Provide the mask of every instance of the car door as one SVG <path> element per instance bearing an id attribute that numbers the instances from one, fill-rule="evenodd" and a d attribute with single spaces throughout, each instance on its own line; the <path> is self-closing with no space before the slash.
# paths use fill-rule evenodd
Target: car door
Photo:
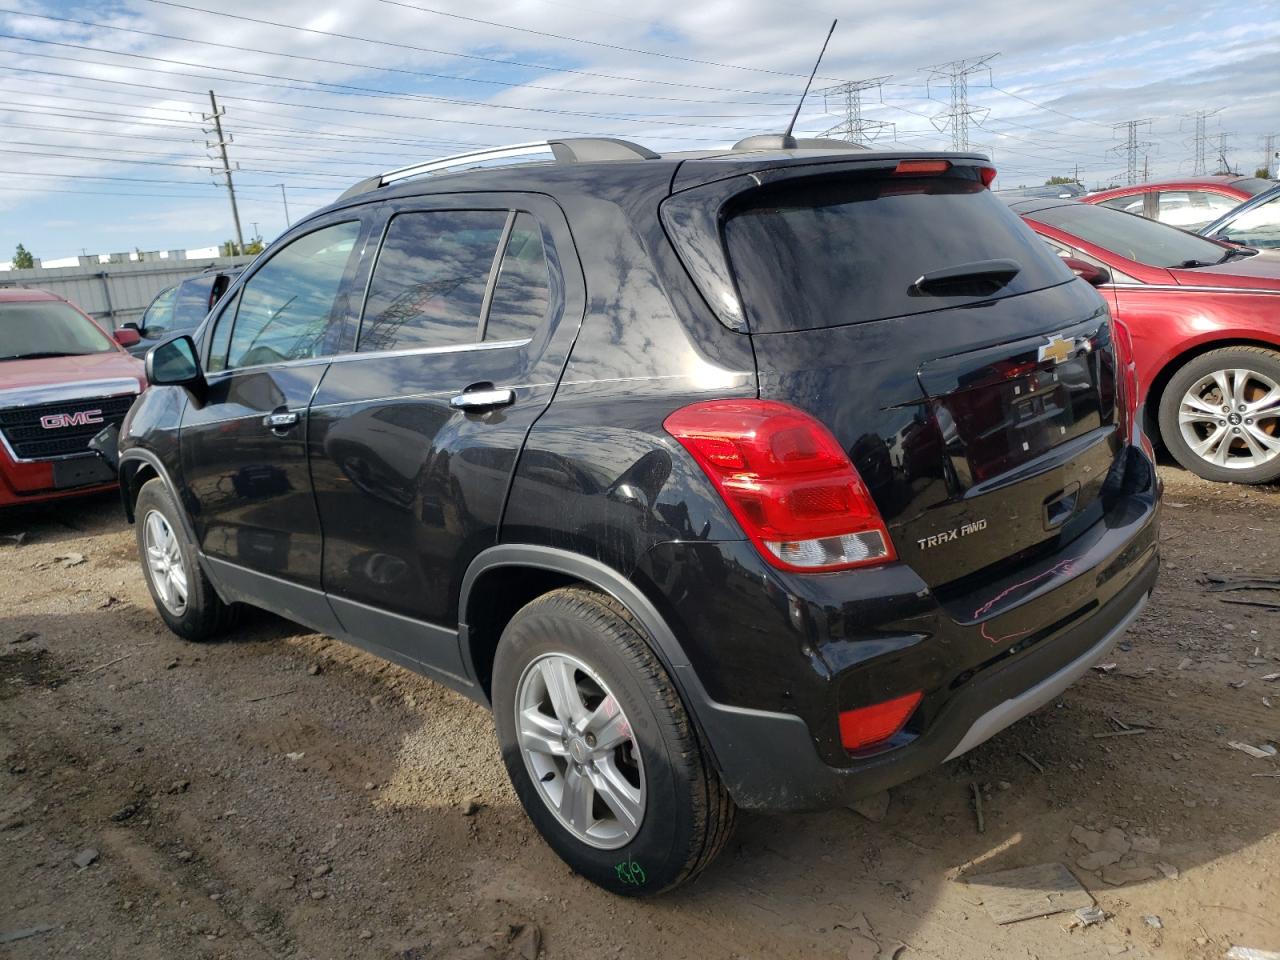
<path id="1" fill-rule="evenodd" d="M 355 323 L 350 294 L 363 268 L 365 222 L 349 211 L 306 226 L 255 267 L 218 313 L 208 336 L 204 363 L 209 387 L 202 403 L 190 403 L 182 419 L 180 445 L 186 493 L 199 545 L 220 579 L 238 598 L 255 602 L 320 629 L 331 627 L 332 616 L 321 592 L 321 538 L 306 450 L 308 404 L 332 357 L 352 345 Z"/>
<path id="2" fill-rule="evenodd" d="M 324 539 L 323 582 L 332 607 L 349 634 L 388 656 L 442 673 L 455 682 L 467 679 L 458 648 L 456 599 L 465 567 L 480 550 L 495 543 L 511 476 L 528 430 L 550 401 L 585 309 L 585 290 L 566 221 L 556 203 L 542 196 L 476 195 L 413 198 L 387 205 L 381 245 L 369 282 L 356 351 L 334 361 L 313 399 L 309 437 L 312 469 Z"/>

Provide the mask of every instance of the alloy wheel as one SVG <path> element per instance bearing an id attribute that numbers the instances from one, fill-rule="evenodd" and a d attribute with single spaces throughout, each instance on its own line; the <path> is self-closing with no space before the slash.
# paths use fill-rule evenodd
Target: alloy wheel
<path id="1" fill-rule="evenodd" d="M 188 581 L 177 537 L 163 514 L 153 509 L 143 519 L 145 560 L 149 576 L 156 593 L 167 610 L 175 616 L 181 617 L 185 612 L 188 600 Z"/>
<path id="2" fill-rule="evenodd" d="M 1234 368 L 1215 371 L 1201 378 L 1184 394 L 1178 409 L 1178 423 L 1183 438 L 1193 453 L 1212 465 L 1235 469 L 1257 468 L 1280 456 L 1280 384 L 1266 375 L 1247 369 Z"/>
<path id="3" fill-rule="evenodd" d="M 515 703 L 517 734 L 524 763 L 545 805 L 575 838 L 598 849 L 616 849 L 630 842 L 642 825 L 646 804 L 646 788 L 643 764 L 631 725 L 610 689 L 587 664 L 568 654 L 546 654 L 529 663 L 519 681 Z"/>

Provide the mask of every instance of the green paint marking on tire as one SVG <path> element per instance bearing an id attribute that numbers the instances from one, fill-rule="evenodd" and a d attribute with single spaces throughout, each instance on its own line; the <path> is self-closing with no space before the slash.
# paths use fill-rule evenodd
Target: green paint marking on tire
<path id="1" fill-rule="evenodd" d="M 625 884 L 636 886 L 644 885 L 647 881 L 647 877 L 643 868 L 637 863 L 629 859 L 616 865 L 615 869 L 618 880 Z"/>

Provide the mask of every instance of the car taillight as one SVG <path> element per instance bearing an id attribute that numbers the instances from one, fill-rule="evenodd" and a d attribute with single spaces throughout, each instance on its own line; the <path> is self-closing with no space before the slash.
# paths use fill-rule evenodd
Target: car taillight
<path id="1" fill-rule="evenodd" d="M 858 709 L 840 712 L 839 717 L 839 726 L 842 744 L 846 750 L 855 751 L 867 748 L 890 739 L 902 729 L 922 698 L 922 692 L 915 692 L 898 698 Z"/>
<path id="2" fill-rule="evenodd" d="M 908 159 L 899 162 L 894 171 L 895 175 L 928 175 L 945 173 L 951 169 L 951 161 L 943 160 L 922 159 L 912 160 Z"/>
<path id="3" fill-rule="evenodd" d="M 997 175 L 997 171 L 991 167 L 979 167 L 979 176 L 984 186 L 990 187 Z"/>
<path id="4" fill-rule="evenodd" d="M 1138 402 L 1138 386 L 1131 334 L 1125 325 L 1113 316 L 1111 321 L 1116 362 L 1117 387 L 1120 395 L 1120 403 L 1124 421 L 1122 426 L 1126 440 L 1132 441 L 1135 433 L 1134 427 Z"/>
<path id="5" fill-rule="evenodd" d="M 677 410 L 664 421 L 664 428 L 686 448 L 707 474 L 741 525 L 769 563 L 782 569 L 807 572 L 835 570 L 884 563 L 897 559 L 887 529 L 867 489 L 848 456 L 828 430 L 807 413 L 777 400 L 707 400 Z"/>

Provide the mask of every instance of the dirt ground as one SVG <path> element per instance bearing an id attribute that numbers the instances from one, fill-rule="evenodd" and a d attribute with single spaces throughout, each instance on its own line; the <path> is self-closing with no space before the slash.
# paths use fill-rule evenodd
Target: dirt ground
<path id="1" fill-rule="evenodd" d="M 200 646 L 182 643 L 161 628 L 141 578 L 132 534 L 113 496 L 0 519 L 0 945 L 4 958 L 527 958 L 902 958 L 1222 958 L 1231 945 L 1280 949 L 1280 761 L 1231 749 L 1229 740 L 1264 748 L 1280 737 L 1280 682 L 1261 679 L 1280 670 L 1280 611 L 1226 600 L 1280 601 L 1280 592 L 1207 592 L 1203 574 L 1279 574 L 1280 490 L 1210 485 L 1174 468 L 1161 468 L 1167 484 L 1163 579 L 1147 612 L 1114 656 L 1114 671 L 1092 673 L 1052 705 L 962 759 L 895 790 L 879 823 L 847 809 L 807 816 L 744 815 L 726 853 L 696 884 L 656 901 L 619 900 L 572 875 L 532 831 L 507 784 L 487 712 L 433 683 L 268 615 L 253 615 L 230 641 Z M 1055 862 L 1067 864 L 1108 916 L 1092 926 L 1070 928 L 1071 912 L 998 926 L 968 879 L 996 870 Z M 981 794 L 985 832 L 978 831 L 971 785 Z"/>

